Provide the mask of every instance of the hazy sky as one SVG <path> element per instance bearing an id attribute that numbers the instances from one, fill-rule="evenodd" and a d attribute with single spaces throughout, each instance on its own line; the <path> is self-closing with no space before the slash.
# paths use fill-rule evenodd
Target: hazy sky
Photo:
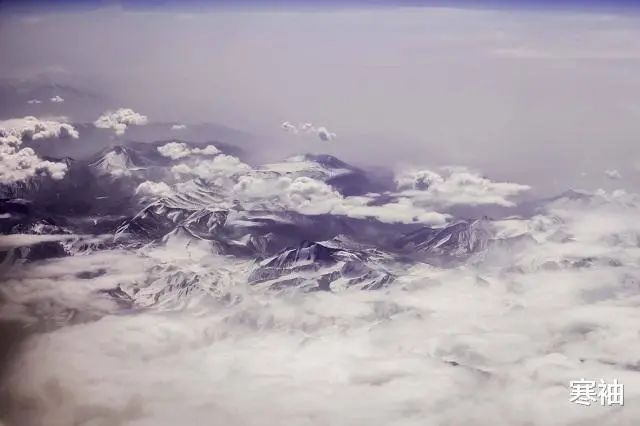
<path id="1" fill-rule="evenodd" d="M 629 187 L 640 183 L 637 163 L 640 159 L 640 18 L 635 12 L 611 11 L 525 9 L 465 9 L 422 7 L 375 7 L 353 6 L 345 8 L 294 7 L 225 9 L 221 8 L 124 8 L 116 4 L 95 9 L 45 11 L 34 7 L 28 11 L 3 13 L 0 19 L 0 72 L 5 76 L 29 76 L 44 71 L 62 71 L 86 81 L 120 101 L 119 106 L 133 107 L 154 121 L 215 122 L 257 134 L 261 150 L 274 157 L 291 152 L 313 151 L 333 153 L 357 163 L 396 166 L 407 163 L 422 165 L 461 164 L 478 168 L 493 177 L 513 179 L 546 191 L 571 187 Z M 278 127 L 285 120 L 323 125 L 339 136 L 332 143 L 286 134 Z M 605 169 L 618 169 L 623 180 L 606 179 Z"/>

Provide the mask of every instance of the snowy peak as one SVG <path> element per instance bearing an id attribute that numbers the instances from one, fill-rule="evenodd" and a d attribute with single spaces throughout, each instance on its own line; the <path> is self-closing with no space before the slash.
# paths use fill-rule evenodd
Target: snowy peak
<path id="1" fill-rule="evenodd" d="M 359 172 L 358 169 L 330 155 L 321 155 L 305 154 L 290 157 L 281 162 L 272 163 L 262 166 L 258 170 L 277 173 L 294 177 L 305 176 L 314 178 L 326 181 L 327 180 L 337 176 L 352 173 Z"/>
<path id="2" fill-rule="evenodd" d="M 440 255 L 456 257 L 465 256 L 485 249 L 492 236 L 489 223 L 487 219 L 483 218 L 478 220 L 468 221 L 462 221 L 451 225 L 444 228 L 436 229 L 426 227 L 404 236 L 398 242 L 398 246 L 403 249 L 435 255 Z"/>
<path id="3" fill-rule="evenodd" d="M 285 250 L 284 252 L 264 262 L 263 266 L 267 267 L 284 268 L 308 264 L 335 263 L 334 254 L 340 250 L 333 249 L 317 243 L 309 241 L 303 241 L 298 248 Z"/>
<path id="4" fill-rule="evenodd" d="M 292 287 L 309 290 L 326 290 L 337 291 L 352 287 L 356 287 L 364 289 L 373 289 L 380 288 L 393 281 L 394 276 L 379 265 L 369 265 L 359 253 L 329 247 L 312 241 L 303 241 L 298 248 L 289 248 L 284 250 L 279 254 L 260 263 L 250 275 L 249 280 L 251 284 L 264 286 L 274 289 Z"/>
<path id="5" fill-rule="evenodd" d="M 93 168 L 101 175 L 110 175 L 114 177 L 130 176 L 134 171 L 141 170 L 142 166 L 136 163 L 137 157 L 131 150 L 123 146 L 116 146 L 104 152 L 97 160 L 90 163 L 89 166 Z"/>
<path id="6" fill-rule="evenodd" d="M 272 163 L 264 165 L 258 168 L 258 172 L 273 173 L 294 178 L 301 177 L 307 177 L 323 181 L 332 186 L 343 195 L 360 195 L 369 192 L 375 192 L 373 185 L 367 177 L 365 172 L 331 155 L 304 154 L 290 157 L 281 162 Z"/>

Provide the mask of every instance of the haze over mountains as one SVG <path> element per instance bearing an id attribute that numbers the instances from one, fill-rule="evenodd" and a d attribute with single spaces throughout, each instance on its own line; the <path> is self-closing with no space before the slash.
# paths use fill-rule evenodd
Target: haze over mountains
<path id="1" fill-rule="evenodd" d="M 563 422 L 594 420 L 596 414 L 566 405 L 564 385 L 555 381 L 591 374 L 616 377 L 632 385 L 637 379 L 636 356 L 624 348 L 635 347 L 635 296 L 638 286 L 640 231 L 637 225 L 640 197 L 621 191 L 569 191 L 544 200 L 515 202 L 528 186 L 493 181 L 468 169 L 400 170 L 394 175 L 363 170 L 328 154 L 301 154 L 267 164 L 244 163 L 246 147 L 230 133 L 224 142 L 188 142 L 167 125 L 146 124 L 161 140 L 132 142 L 127 138 L 109 138 L 102 148 L 78 157 L 41 157 L 63 167 L 63 177 L 36 171 L 29 179 L 2 183 L 0 207 L 2 299 L 1 318 L 13 335 L 29 334 L 28 345 L 6 342 L 2 400 L 8 410 L 5 420 L 22 424 L 66 424 L 85 417 L 108 424 L 117 421 L 169 424 L 184 420 L 260 424 L 259 411 L 296 424 L 310 414 L 331 423 L 347 418 L 380 424 L 399 420 L 419 425 L 425 417 L 445 422 L 484 418 L 495 424 L 517 423 L 523 416 L 539 424 L 551 408 Z M 99 138 L 110 131 L 77 124 L 78 138 L 24 140 L 38 150 L 48 144 L 81 143 L 84 133 Z M 623 424 L 636 416 L 632 406 L 614 415 Z M 324 393 L 338 393 L 347 403 L 332 407 Z M 453 386 L 437 392 L 430 384 L 434 376 Z M 29 121 L 42 135 L 55 124 Z M 451 399 L 467 401 L 464 414 L 449 405 Z M 259 390 L 292 386 L 288 395 Z M 285 401 L 294 396 L 315 404 L 292 405 Z M 627 402 L 640 397 L 632 386 L 627 387 Z M 537 396 L 525 404 L 520 398 L 533 393 Z M 466 207 L 477 216 L 459 216 Z M 379 402 L 365 409 L 362 400 Z M 157 379 L 173 385 L 158 387 Z M 554 370 L 553 381 L 543 372 Z"/>
<path id="2" fill-rule="evenodd" d="M 317 425 L 636 425 L 640 414 L 640 207 L 637 136 L 640 59 L 638 15 L 615 8 L 591 10 L 503 5 L 499 8 L 403 7 L 381 5 L 326 6 L 226 7 L 168 2 L 66 5 L 58 10 L 36 4 L 0 9 L 0 341 L 0 426 Z M 570 381 L 581 379 L 625 384 L 624 406 L 580 405 L 570 402 Z"/>

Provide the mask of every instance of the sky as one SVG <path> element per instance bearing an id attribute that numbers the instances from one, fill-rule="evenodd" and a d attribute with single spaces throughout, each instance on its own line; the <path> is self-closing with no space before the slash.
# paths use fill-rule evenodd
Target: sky
<path id="1" fill-rule="evenodd" d="M 126 2 L 8 3 L 0 19 L 1 76 L 27 78 L 47 71 L 87 82 L 96 91 L 110 94 L 111 98 L 148 116 L 151 121 L 208 122 L 218 123 L 257 135 L 256 150 L 269 159 L 306 151 L 334 154 L 354 163 L 389 167 L 453 165 L 470 166 L 496 178 L 525 183 L 546 194 L 572 187 L 632 187 L 639 183 L 640 75 L 640 17 L 631 2 L 525 2 L 516 8 L 505 2 L 395 2 L 354 2 L 339 6 L 310 2 L 252 2 L 231 6 L 227 3 Z M 338 137 L 320 145 L 316 139 L 283 132 L 279 125 L 285 121 L 325 126 Z M 606 170 L 617 170 L 622 179 L 613 178 Z"/>

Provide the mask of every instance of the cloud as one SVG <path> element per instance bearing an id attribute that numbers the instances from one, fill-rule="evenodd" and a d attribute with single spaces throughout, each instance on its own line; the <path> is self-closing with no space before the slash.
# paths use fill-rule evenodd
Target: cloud
<path id="1" fill-rule="evenodd" d="M 186 144 L 182 143 L 175 142 L 171 142 L 167 144 L 159 147 L 157 149 L 160 154 L 166 157 L 173 159 L 178 159 L 189 156 L 191 152 L 190 148 Z"/>
<path id="2" fill-rule="evenodd" d="M 333 140 L 336 136 L 336 134 L 327 130 L 325 127 L 320 127 L 316 129 L 315 130 L 315 131 L 320 139 L 324 141 L 328 141 Z"/>
<path id="3" fill-rule="evenodd" d="M 344 196 L 329 184 L 315 176 L 305 175 L 304 169 L 292 175 L 275 169 L 253 168 L 233 156 L 220 154 L 210 159 L 191 155 L 208 150 L 191 149 L 184 143 L 172 142 L 158 148 L 160 154 L 181 162 L 170 169 L 177 183 L 196 178 L 219 187 L 220 194 L 230 201 L 236 202 L 245 210 L 291 211 L 306 215 L 337 215 L 363 219 L 370 218 L 387 223 L 419 223 L 431 225 L 445 225 L 450 215 L 437 211 L 441 208 L 456 204 L 492 204 L 511 205 L 509 197 L 529 188 L 522 185 L 494 182 L 461 168 L 448 168 L 443 175 L 426 169 L 397 175 L 398 192 L 360 196 Z"/>
<path id="4" fill-rule="evenodd" d="M 44 242 L 61 241 L 77 239 L 78 235 L 68 234 L 43 235 L 37 234 L 12 234 L 10 235 L 4 235 L 0 241 L 0 250 L 5 251 L 9 249 L 22 247 L 26 247 Z"/>
<path id="5" fill-rule="evenodd" d="M 331 212 L 334 214 L 341 214 L 349 217 L 358 218 L 373 218 L 386 223 L 418 223 L 426 225 L 439 226 L 446 224 L 449 218 L 449 214 L 445 214 L 435 211 L 430 211 L 426 209 L 415 205 L 410 198 L 400 198 L 394 201 L 388 202 L 381 204 L 373 204 L 374 199 L 367 197 L 346 197 L 343 203 Z"/>
<path id="6" fill-rule="evenodd" d="M 144 125 L 148 123 L 148 118 L 128 108 L 121 108 L 115 111 L 107 111 L 94 122 L 95 127 L 109 129 L 113 129 L 118 136 L 124 134 L 128 126 L 133 125 Z"/>
<path id="7" fill-rule="evenodd" d="M 614 169 L 605 170 L 605 172 L 604 173 L 606 177 L 612 180 L 620 180 L 622 179 L 622 175 L 621 174 L 618 170 Z"/>
<path id="8" fill-rule="evenodd" d="M 289 133 L 298 135 L 299 134 L 313 135 L 317 136 L 320 140 L 325 141 L 330 141 L 336 138 L 336 134 L 330 131 L 325 127 L 322 126 L 316 127 L 311 123 L 307 122 L 296 125 L 288 121 L 284 121 L 280 126 L 283 130 Z"/>
<path id="9" fill-rule="evenodd" d="M 298 128 L 294 125 L 291 123 L 287 121 L 286 121 L 281 124 L 281 128 L 286 131 L 291 133 L 296 134 L 298 133 Z"/>
<path id="10" fill-rule="evenodd" d="M 157 148 L 159 153 L 164 156 L 175 160 L 187 157 L 191 155 L 215 155 L 220 153 L 220 150 L 213 145 L 209 145 L 204 148 L 190 148 L 187 144 L 179 142 L 171 142 Z"/>
<path id="11" fill-rule="evenodd" d="M 171 130 L 182 130 L 186 129 L 187 126 L 184 124 L 175 124 L 171 126 Z"/>
<path id="12" fill-rule="evenodd" d="M 32 99 L 27 101 L 28 104 L 41 104 L 42 102 L 41 100 L 37 99 Z"/>
<path id="13" fill-rule="evenodd" d="M 64 102 L 64 99 L 58 95 L 53 96 L 55 97 L 50 98 L 50 102 L 56 103 L 60 103 Z"/>
<path id="14" fill-rule="evenodd" d="M 26 180 L 43 173 L 47 174 L 55 180 L 60 180 L 65 176 L 67 169 L 67 165 L 63 163 L 57 163 L 40 159 L 31 148 L 25 148 L 18 150 L 16 149 L 11 152 L 0 152 L 0 184 L 9 184 Z"/>
<path id="15" fill-rule="evenodd" d="M 79 137 L 77 130 L 70 124 L 49 120 L 40 120 L 34 117 L 29 116 L 22 118 L 12 119 L 0 122 L 0 184 L 10 184 L 27 180 L 35 176 L 45 174 L 56 180 L 62 179 L 65 175 L 68 168 L 66 164 L 44 160 L 38 157 L 32 148 L 20 148 L 24 139 L 38 140 L 50 138 Z"/>
<path id="16" fill-rule="evenodd" d="M 77 131 L 71 124 L 53 120 L 42 120 L 32 116 L 27 116 L 23 118 L 18 118 L 0 121 L 0 136 L 14 135 L 20 139 L 29 139 L 34 140 L 52 138 L 66 138 L 64 137 L 76 138 L 80 137 Z"/>
<path id="17" fill-rule="evenodd" d="M 199 159 L 193 164 L 180 164 L 172 167 L 171 171 L 176 178 L 187 177 L 197 177 L 210 182 L 220 184 L 228 182 L 228 179 L 246 173 L 251 170 L 251 167 L 241 161 L 236 157 L 224 154 L 220 154 L 210 159 Z"/>
<path id="18" fill-rule="evenodd" d="M 251 201 L 262 200 L 268 200 L 280 197 L 288 188 L 292 182 L 292 178 L 285 176 L 277 176 L 273 177 L 254 175 L 244 175 L 239 177 L 237 182 L 233 187 L 232 192 L 242 199 Z"/>
<path id="19" fill-rule="evenodd" d="M 639 205 L 633 194 L 598 192 L 587 200 L 554 204 L 544 215 L 553 231 L 564 231 L 571 237 L 561 241 L 533 230 L 538 242 L 524 250 L 508 248 L 512 255 L 496 256 L 487 262 L 448 268 L 406 260 L 394 270 L 399 278 L 384 290 L 331 292 L 267 291 L 246 285 L 254 261 L 208 253 L 203 256 L 185 256 L 184 244 L 172 248 L 151 245 L 136 251 L 117 249 L 21 265 L 3 276 L 1 317 L 34 323 L 40 318 L 63 327 L 32 334 L 3 383 L 13 404 L 6 404 L 23 424 L 79 424 L 89 416 L 97 424 L 137 423 L 169 426 L 186 419 L 192 424 L 263 424 L 266 414 L 270 423 L 299 424 L 301 419 L 313 418 L 317 424 L 343 424 L 346 418 L 367 424 L 468 424 L 481 417 L 486 425 L 548 424 L 552 413 L 555 424 L 602 424 L 602 410 L 569 404 L 569 381 L 581 378 L 623 382 L 627 401 L 636 396 L 638 354 L 637 330 L 629 325 L 640 321 L 637 305 L 638 247 L 625 242 L 610 244 L 613 234 L 638 232 Z M 611 424 L 635 424 L 640 408 L 628 403 L 623 410 L 610 410 Z M 133 305 L 119 306 L 101 292 L 116 288 L 131 296 Z M 84 271 L 106 271 L 88 279 Z M 30 410 L 23 410 L 20 401 L 31 401 Z M 284 392 L 268 392 L 264 389 L 288 389 Z M 159 376 L 167 386 L 157 386 Z"/>
<path id="20" fill-rule="evenodd" d="M 354 196 L 344 197 L 332 187 L 323 181 L 304 176 L 297 177 L 264 175 L 266 176 L 246 175 L 239 178 L 232 191 L 233 195 L 247 204 L 247 208 L 251 207 L 252 202 L 260 206 L 273 210 L 289 210 L 308 215 L 330 214 L 362 219 L 373 218 L 385 223 L 419 223 L 435 225 L 443 225 L 449 216 L 415 206 L 410 199 L 406 198 L 380 204 L 375 204 L 376 198 L 364 196 Z"/>
<path id="21" fill-rule="evenodd" d="M 325 214 L 330 213 L 336 209 L 343 200 L 342 196 L 330 186 L 321 181 L 307 177 L 297 177 L 290 182 L 282 196 L 286 207 L 290 208 L 295 211 L 305 214 Z"/>
<path id="22" fill-rule="evenodd" d="M 417 223 L 441 225 L 447 222 L 448 215 L 437 212 L 432 209 L 416 205 L 410 197 L 397 197 L 390 201 L 386 197 L 382 203 L 379 195 L 345 197 L 330 185 L 314 177 L 302 175 L 286 175 L 276 171 L 252 168 L 235 157 L 224 154 L 217 154 L 214 158 L 190 157 L 193 152 L 185 143 L 173 142 L 158 148 L 161 154 L 182 162 L 173 166 L 170 170 L 177 182 L 176 188 L 194 178 L 201 179 L 210 184 L 217 186 L 216 194 L 241 206 L 245 210 L 291 211 L 306 215 L 337 215 L 363 219 L 371 218 L 388 223 Z M 146 184 L 139 191 L 150 194 L 157 191 L 150 184 Z"/>
<path id="23" fill-rule="evenodd" d="M 136 193 L 145 196 L 158 197 L 169 196 L 174 192 L 169 185 L 164 182 L 145 181 L 145 182 L 140 183 L 136 189 Z"/>
<path id="24" fill-rule="evenodd" d="M 508 199 L 516 196 L 525 191 L 529 190 L 530 186 L 507 182 L 495 182 L 463 167 L 445 168 L 442 174 L 429 170 L 422 170 L 404 171 L 397 174 L 395 179 L 399 191 L 396 195 L 412 199 L 419 206 L 439 206 L 468 205 L 474 206 L 486 204 L 494 204 L 509 207 L 514 206 L 514 202 Z"/>

